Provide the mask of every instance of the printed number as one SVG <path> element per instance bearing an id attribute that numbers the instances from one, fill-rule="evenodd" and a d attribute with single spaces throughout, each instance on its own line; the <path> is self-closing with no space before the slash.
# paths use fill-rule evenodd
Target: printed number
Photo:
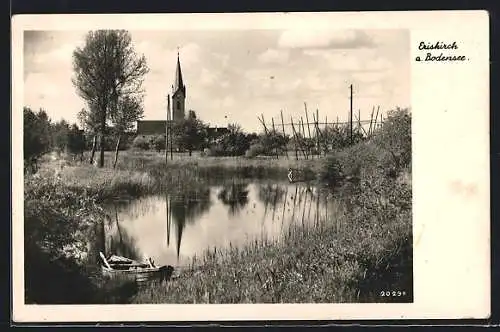
<path id="1" fill-rule="evenodd" d="M 406 294 L 406 292 L 404 291 L 381 291 L 380 294 L 380 296 L 385 297 L 398 297 L 405 296 Z"/>

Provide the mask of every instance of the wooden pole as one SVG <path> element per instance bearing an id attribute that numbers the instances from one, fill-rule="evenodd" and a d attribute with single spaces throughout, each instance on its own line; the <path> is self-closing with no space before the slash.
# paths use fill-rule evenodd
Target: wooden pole
<path id="1" fill-rule="evenodd" d="M 369 133 L 369 136 L 371 136 L 372 132 L 372 127 L 373 117 L 375 109 L 375 106 L 373 106 L 370 119 Z"/>
<path id="2" fill-rule="evenodd" d="M 321 154 L 320 139 L 319 141 L 320 135 L 318 117 L 318 112 L 316 112 L 316 117 L 314 116 L 314 112 L 313 114 L 314 122 L 316 130 L 315 135 L 316 133 L 316 138 L 317 154 L 318 158 L 319 158 Z"/>
<path id="3" fill-rule="evenodd" d="M 368 135 L 364 128 L 362 127 L 360 119 L 357 117 L 356 118 L 356 119 L 358 123 L 358 130 L 359 128 L 366 134 L 364 135 Z"/>
<path id="4" fill-rule="evenodd" d="M 295 129 L 294 122 L 293 124 L 293 119 L 290 120 L 292 120 L 291 125 L 292 125 L 292 129 L 294 133 L 297 146 L 300 146 L 300 149 L 303 154 L 305 159 L 307 159 L 307 157 L 306 153 L 301 144 L 298 138 L 300 138 L 297 136 L 299 136 L 296 130 Z M 299 125 L 299 133 L 300 131 L 300 122 Z"/>
<path id="5" fill-rule="evenodd" d="M 272 118 L 272 124 L 273 134 L 275 138 L 276 136 L 276 131 L 275 126 L 274 119 L 272 116 L 271 120 Z M 276 147 L 275 146 L 276 158 L 279 159 L 278 148 Z"/>
<path id="6" fill-rule="evenodd" d="M 308 112 L 306 103 L 304 101 L 305 111 L 306 119 L 308 131 L 309 138 L 311 138 L 311 134 L 309 125 Z"/>
<path id="7" fill-rule="evenodd" d="M 380 108 L 380 106 L 378 106 L 375 118 L 374 130 L 378 129 L 377 128 L 378 117 Z"/>
<path id="8" fill-rule="evenodd" d="M 320 137 L 319 120 L 319 111 L 317 108 L 316 113 L 316 117 L 314 117 L 314 112 L 313 115 L 313 119 L 315 124 L 316 132 L 316 141 L 318 157 L 319 158 L 321 154 L 320 142 L 319 137 Z"/>
<path id="9" fill-rule="evenodd" d="M 298 160 L 298 148 L 297 139 L 295 131 L 293 122 L 293 118 L 291 117 L 292 134 L 292 135 L 294 139 L 295 150 L 296 160 Z"/>
<path id="10" fill-rule="evenodd" d="M 306 159 L 308 159 L 309 153 L 309 145 L 307 141 L 306 140 L 305 126 L 304 125 L 303 117 L 301 117 L 301 124 L 303 137 L 303 141 L 305 145 L 306 157 Z M 299 129 L 300 131 L 300 128 Z"/>
<path id="11" fill-rule="evenodd" d="M 362 131 L 360 130 L 361 128 L 360 113 L 360 109 L 358 109 L 358 133 Z"/>
<path id="12" fill-rule="evenodd" d="M 312 139 L 310 128 L 308 114 L 307 106 L 305 102 L 304 101 L 305 111 L 306 119 L 308 132 L 309 138 L 309 140 L 313 140 Z M 308 152 L 311 156 L 311 158 L 313 158 L 313 154 L 311 152 L 309 142 L 308 143 Z"/>
<path id="13" fill-rule="evenodd" d="M 170 119 L 170 96 L 171 95 L 167 94 L 167 118 L 166 126 L 165 149 L 165 160 L 167 165 L 168 163 L 168 152 L 169 136 L 170 132 L 169 129 L 170 123 L 169 125 Z"/>
<path id="14" fill-rule="evenodd" d="M 327 114 L 325 117 L 325 127 L 324 131 L 325 133 L 324 137 L 325 145 L 325 156 L 327 155 L 328 149 L 328 123 Z"/>
<path id="15" fill-rule="evenodd" d="M 283 116 L 283 112 L 284 111 L 280 110 L 280 115 L 282 124 L 283 136 L 285 143 L 286 141 L 286 136 L 284 123 Z M 286 145 L 285 148 L 285 153 L 288 160 L 289 158 L 288 152 L 288 148 Z"/>
<path id="16" fill-rule="evenodd" d="M 351 83 L 350 88 L 350 136 L 351 144 L 353 144 L 353 87 Z"/>
<path id="17" fill-rule="evenodd" d="M 263 114 L 261 114 L 262 119 L 261 123 L 263 124 L 266 135 L 268 134 L 268 132 L 267 128 L 265 124 L 265 120 Z"/>

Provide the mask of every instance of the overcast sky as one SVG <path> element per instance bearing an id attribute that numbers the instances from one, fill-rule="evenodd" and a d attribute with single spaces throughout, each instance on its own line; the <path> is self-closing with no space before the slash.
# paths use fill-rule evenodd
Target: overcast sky
<path id="1" fill-rule="evenodd" d="M 158 120 L 166 118 L 166 98 L 174 81 L 177 52 L 179 48 L 183 76 L 187 91 L 186 109 L 195 110 L 199 118 L 213 126 L 225 126 L 229 122 L 238 122 L 246 131 L 261 131 L 261 125 L 256 117 L 262 113 L 267 121 L 279 121 L 280 109 L 284 111 L 285 123 L 304 115 L 304 101 L 311 111 L 319 109 L 321 122 L 327 116 L 329 122 L 337 117 L 345 121 L 349 110 L 349 84 L 354 84 L 354 110 L 360 109 L 362 119 L 369 118 L 373 106 L 381 105 L 381 110 L 410 106 L 410 85 L 409 32 L 405 30 L 358 30 L 354 31 L 308 30 L 286 31 L 281 30 L 219 31 L 145 31 L 130 31 L 137 52 L 145 55 L 150 69 L 143 85 L 146 91 L 144 120 Z M 82 43 L 86 32 L 37 31 L 25 32 L 24 63 L 24 87 L 25 105 L 35 109 L 44 108 L 54 120 L 65 119 L 70 122 L 76 122 L 76 113 L 85 106 L 72 84 L 72 51 Z"/>

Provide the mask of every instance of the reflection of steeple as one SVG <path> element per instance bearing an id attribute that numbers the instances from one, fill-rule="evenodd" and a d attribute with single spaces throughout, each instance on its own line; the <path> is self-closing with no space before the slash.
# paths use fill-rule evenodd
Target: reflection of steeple
<path id="1" fill-rule="evenodd" d="M 177 259 L 179 259 L 181 242 L 182 240 L 182 235 L 185 225 L 185 214 L 184 216 L 184 220 L 179 222 L 177 225 L 177 236 L 176 240 L 177 244 Z"/>
<path id="2" fill-rule="evenodd" d="M 176 232 L 176 240 L 177 258 L 179 258 L 183 231 L 187 223 L 191 223 L 196 222 L 198 216 L 202 214 L 208 210 L 212 202 L 209 200 L 210 190 L 208 187 L 198 192 L 185 192 L 174 199 L 169 195 L 167 198 L 167 222 L 175 224 Z M 169 246 L 170 227 L 169 225 L 167 228 L 167 243 Z"/>

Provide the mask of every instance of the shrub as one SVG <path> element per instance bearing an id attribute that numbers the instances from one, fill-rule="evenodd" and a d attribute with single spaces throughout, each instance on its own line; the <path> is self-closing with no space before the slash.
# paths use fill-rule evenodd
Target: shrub
<path id="1" fill-rule="evenodd" d="M 154 137 L 153 142 L 153 148 L 159 152 L 162 150 L 164 150 L 166 147 L 166 139 L 165 135 L 158 135 Z"/>
<path id="2" fill-rule="evenodd" d="M 137 136 L 133 141 L 132 145 L 134 149 L 147 150 L 150 148 L 150 144 L 148 140 L 145 137 L 141 136 Z"/>
<path id="3" fill-rule="evenodd" d="M 408 109 L 397 108 L 396 110 L 390 111 L 381 129 L 377 133 L 374 140 L 376 144 L 389 153 L 392 157 L 395 167 L 397 171 L 411 166 L 411 115 Z"/>
<path id="4" fill-rule="evenodd" d="M 25 264 L 26 268 L 25 282 L 27 302 L 32 303 L 71 303 L 76 295 L 81 302 L 95 301 L 94 295 L 82 290 L 90 290 L 91 281 L 85 273 L 85 267 L 90 259 L 88 249 L 88 239 L 95 238 L 95 226 L 103 221 L 103 210 L 96 205 L 94 197 L 88 193 L 85 188 L 69 188 L 59 179 L 46 176 L 32 176 L 25 180 L 24 230 Z M 78 288 L 83 291 L 75 295 L 73 289 Z"/>
<path id="5" fill-rule="evenodd" d="M 264 153 L 264 147 L 259 143 L 255 143 L 250 146 L 250 148 L 246 151 L 245 156 L 248 158 L 253 158 Z"/>

